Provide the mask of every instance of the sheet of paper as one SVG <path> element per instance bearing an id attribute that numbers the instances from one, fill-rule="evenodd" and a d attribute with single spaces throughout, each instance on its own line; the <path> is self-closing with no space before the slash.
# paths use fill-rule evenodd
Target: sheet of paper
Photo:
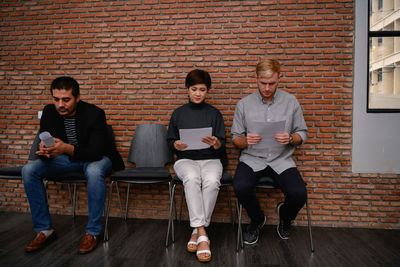
<path id="1" fill-rule="evenodd" d="M 258 134 L 262 136 L 262 140 L 257 144 L 252 146 L 253 149 L 264 149 L 268 148 L 281 147 L 282 145 L 277 142 L 274 136 L 276 133 L 280 133 L 284 132 L 285 128 L 285 120 L 281 121 L 271 122 L 251 122 L 248 128 L 248 132 Z"/>
<path id="2" fill-rule="evenodd" d="M 179 129 L 179 133 L 181 142 L 183 144 L 185 144 L 189 146 L 184 150 L 195 150 L 208 148 L 211 147 L 207 144 L 201 141 L 201 139 L 207 136 L 211 136 L 212 134 L 212 127 L 207 127 L 207 128 L 185 129 Z"/>

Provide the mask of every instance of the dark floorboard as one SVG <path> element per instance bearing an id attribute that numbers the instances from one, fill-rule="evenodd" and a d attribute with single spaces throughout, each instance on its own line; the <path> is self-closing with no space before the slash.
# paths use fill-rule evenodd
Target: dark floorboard
<path id="1" fill-rule="evenodd" d="M 0 266 L 133 266 L 237 266 L 243 267 L 250 266 L 355 266 L 400 266 L 400 230 L 329 228 L 313 227 L 313 232 L 315 251 L 312 255 L 310 250 L 308 232 L 306 227 L 296 227 L 289 241 L 280 240 L 277 236 L 275 226 L 267 225 L 262 229 L 259 243 L 236 252 L 236 229 L 231 224 L 213 223 L 208 231 L 211 242 L 212 252 L 212 263 L 204 264 L 197 262 L 194 254 L 187 253 L 185 249 L 187 240 L 191 232 L 187 221 L 176 225 L 175 243 L 165 247 L 165 240 L 167 221 L 163 220 L 148 220 L 130 219 L 126 222 L 118 218 L 110 218 L 110 240 L 106 243 L 101 242 L 98 248 L 90 254 L 84 255 L 77 255 L 77 249 L 84 232 L 87 220 L 86 216 L 77 216 L 74 221 L 71 216 L 61 215 L 52 215 L 53 223 L 57 230 L 57 239 L 42 250 L 34 253 L 25 253 L 24 248 L 34 236 L 30 214 L 4 212 L 0 212 Z"/>

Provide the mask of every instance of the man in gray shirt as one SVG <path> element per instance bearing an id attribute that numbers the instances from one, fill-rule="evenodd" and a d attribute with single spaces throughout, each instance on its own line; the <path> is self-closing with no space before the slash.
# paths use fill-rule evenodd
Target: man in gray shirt
<path id="1" fill-rule="evenodd" d="M 262 176 L 271 176 L 281 189 L 285 196 L 285 201 L 278 204 L 277 209 L 279 220 L 277 227 L 278 235 L 283 239 L 288 239 L 291 233 L 291 221 L 295 219 L 300 209 L 304 206 L 307 196 L 305 184 L 291 156 L 296 146 L 306 142 L 308 131 L 299 103 L 294 96 L 277 88 L 281 77 L 280 65 L 277 60 L 264 58 L 257 65 L 256 70 L 258 91 L 240 100 L 236 107 L 233 124 L 231 130 L 233 143 L 241 152 L 233 183 L 235 193 L 240 203 L 246 210 L 251 221 L 243 235 L 244 243 L 249 245 L 254 244 L 258 241 L 259 231 L 266 222 L 266 218 L 260 206 L 259 201 L 255 193 L 255 185 Z M 255 132 L 273 122 L 280 122 L 284 127 L 284 131 L 276 133 L 268 140 L 268 129 L 260 132 Z M 262 134 L 265 139 L 261 146 Z"/>

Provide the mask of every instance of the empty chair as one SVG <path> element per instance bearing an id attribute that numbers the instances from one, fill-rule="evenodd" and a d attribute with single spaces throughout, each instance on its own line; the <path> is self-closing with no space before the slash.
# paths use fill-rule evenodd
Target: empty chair
<path id="1" fill-rule="evenodd" d="M 169 192 L 170 192 L 172 181 L 169 169 L 165 167 L 167 164 L 172 162 L 172 155 L 168 148 L 167 141 L 167 133 L 166 128 L 163 124 L 149 123 L 147 124 L 142 124 L 137 126 L 131 144 L 127 161 L 135 164 L 135 167 L 126 168 L 125 170 L 115 172 L 111 177 L 107 210 L 106 215 L 104 241 L 108 240 L 108 222 L 113 188 L 113 184 L 116 183 L 119 203 L 120 201 L 120 197 L 118 185 L 120 183 L 128 183 L 125 207 L 125 220 L 127 216 L 130 184 L 152 184 L 167 183 Z"/>

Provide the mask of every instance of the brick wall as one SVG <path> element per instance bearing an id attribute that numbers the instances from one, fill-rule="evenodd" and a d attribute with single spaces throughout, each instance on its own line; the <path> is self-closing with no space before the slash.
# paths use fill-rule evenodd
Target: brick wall
<path id="1" fill-rule="evenodd" d="M 201 68 L 211 72 L 213 86 L 207 101 L 223 112 L 228 137 L 229 171 L 234 172 L 239 152 L 230 142 L 230 129 L 236 102 L 255 90 L 254 68 L 259 58 L 266 55 L 276 57 L 283 63 L 282 88 L 296 95 L 302 106 L 310 132 L 309 141 L 294 153 L 299 168 L 307 182 L 313 222 L 319 226 L 393 228 L 400 228 L 400 215 L 399 176 L 392 174 L 360 174 L 351 172 L 352 114 L 354 47 L 354 3 L 350 0 L 203 1 L 185 0 L 114 1 L 60 0 L 56 1 L 1 1 L 0 34 L 1 38 L 0 55 L 0 166 L 14 166 L 26 163 L 29 148 L 39 125 L 37 114 L 50 100 L 48 87 L 56 76 L 67 75 L 75 77 L 82 86 L 82 99 L 100 106 L 106 111 L 108 121 L 115 131 L 118 149 L 125 159 L 136 125 L 147 122 L 157 122 L 167 126 L 172 110 L 188 101 L 183 79 L 189 70 Z M 167 219 L 168 202 L 167 186 L 138 186 L 131 190 L 129 217 Z M 21 182 L 0 180 L 0 210 L 27 212 L 29 208 Z M 49 183 L 49 201 L 52 213 L 70 214 L 70 205 L 67 185 Z M 275 205 L 283 197 L 279 191 L 258 191 L 270 223 L 276 222 Z M 214 221 L 230 221 L 225 187 L 220 194 L 213 217 Z M 78 214 L 87 214 L 86 188 L 81 184 L 78 188 Z M 113 198 L 112 216 L 119 216 L 116 194 Z M 306 225 L 304 209 L 295 223 Z M 121 187 L 124 197 L 127 187 Z M 184 208 L 184 219 L 188 213 Z"/>

